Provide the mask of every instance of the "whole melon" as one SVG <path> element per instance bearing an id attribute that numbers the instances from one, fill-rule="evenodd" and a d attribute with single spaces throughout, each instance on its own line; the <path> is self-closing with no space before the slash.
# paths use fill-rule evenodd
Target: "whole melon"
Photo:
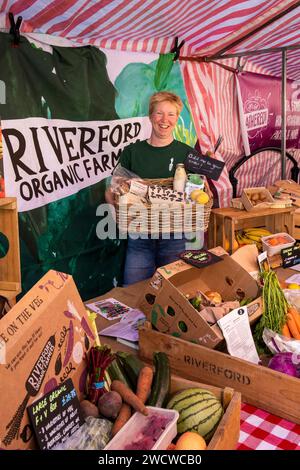
<path id="1" fill-rule="evenodd" d="M 177 432 L 181 434 L 188 431 L 198 432 L 207 442 L 211 438 L 217 426 L 223 415 L 223 408 L 221 403 L 212 392 L 201 388 L 190 388 L 175 394 L 167 404 L 167 409 L 176 409 L 179 413 L 179 418 L 177 422 Z"/>

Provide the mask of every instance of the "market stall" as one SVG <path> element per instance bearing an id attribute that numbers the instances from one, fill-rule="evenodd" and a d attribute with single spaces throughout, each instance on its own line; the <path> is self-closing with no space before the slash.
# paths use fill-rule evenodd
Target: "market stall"
<path id="1" fill-rule="evenodd" d="M 153 1 L 72 2 L 26 2 L 20 1 L 5 2 L 0 13 L 0 231 L 4 234 L 0 241 L 0 292 L 3 305 L 0 322 L 0 437 L 2 449 L 165 450 L 300 449 L 300 367 L 300 277 L 291 269 L 300 264 L 297 209 L 299 205 L 299 39 L 300 3 L 289 0 L 227 2 Z M 175 163 L 172 155 L 168 163 L 169 179 L 144 175 L 116 165 L 127 145 L 149 139 L 148 101 L 154 92 L 175 92 L 183 105 L 171 138 L 190 147 L 184 162 Z M 178 253 L 178 261 L 161 266 L 144 283 L 120 289 L 126 239 L 131 234 L 154 236 L 192 234 L 198 245 Z M 113 208 L 104 204 L 108 186 L 114 198 Z M 263 159 L 247 158 L 262 153 Z"/>

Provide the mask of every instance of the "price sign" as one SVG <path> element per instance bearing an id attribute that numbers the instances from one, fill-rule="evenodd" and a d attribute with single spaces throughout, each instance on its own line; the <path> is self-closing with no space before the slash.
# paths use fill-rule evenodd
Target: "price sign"
<path id="1" fill-rule="evenodd" d="M 44 450 L 48 450 L 63 442 L 75 432 L 84 422 L 80 410 L 80 405 L 72 380 L 69 378 L 64 382 L 43 397 L 36 401 L 27 408 L 35 433 L 40 449 Z"/>
<path id="2" fill-rule="evenodd" d="M 208 156 L 203 156 L 195 150 L 192 150 L 188 155 L 185 161 L 185 169 L 189 172 L 203 175 L 213 180 L 218 180 L 225 165 L 225 163 Z"/>
<path id="3" fill-rule="evenodd" d="M 186 250 L 179 255 L 181 259 L 185 261 L 187 263 L 200 268 L 216 263 L 223 260 L 224 259 L 208 251 L 204 250 Z"/>
<path id="4" fill-rule="evenodd" d="M 300 263 L 300 246 L 296 245 L 291 247 L 285 248 L 281 250 L 281 254 L 283 262 L 283 267 L 285 268 L 290 267 L 296 265 Z"/>

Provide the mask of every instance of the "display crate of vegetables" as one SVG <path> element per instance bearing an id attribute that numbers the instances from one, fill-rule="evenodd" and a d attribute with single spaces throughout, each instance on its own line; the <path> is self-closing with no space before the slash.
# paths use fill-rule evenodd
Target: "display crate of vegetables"
<path id="1" fill-rule="evenodd" d="M 246 402 L 289 420 L 300 424 L 300 378 L 282 373 L 283 367 L 274 370 L 270 367 L 255 364 L 242 359 L 233 357 L 228 354 L 183 340 L 154 330 L 149 326 L 140 328 L 139 343 L 139 355 L 146 360 L 150 360 L 154 351 L 165 352 L 168 356 L 172 372 L 188 379 L 200 381 L 221 387 L 230 386 L 242 393 L 242 400 Z M 286 358 L 279 361 L 280 365 L 291 362 Z M 280 329 L 285 325 L 282 319 L 279 323 Z"/>
<path id="2" fill-rule="evenodd" d="M 89 374 L 87 396 L 80 404 L 86 420 L 85 427 L 70 439 L 70 444 L 66 443 L 63 448 L 82 449 L 89 448 L 111 450 L 175 450 L 235 449 L 239 437 L 241 396 L 231 388 L 223 389 L 183 379 L 171 374 L 169 360 L 165 352 L 156 352 L 152 355 L 151 364 L 145 364 L 134 354 L 119 352 L 114 354 L 105 346 L 101 346 L 96 353 L 101 355 L 103 367 L 100 372 L 102 381 L 104 371 L 109 380 L 105 380 L 99 397 L 89 393 L 91 384 L 95 379 L 94 369 L 89 368 Z M 99 433 L 91 438 L 91 429 L 96 429 L 95 424 L 98 420 Z M 89 363 L 94 361 L 92 352 Z"/>

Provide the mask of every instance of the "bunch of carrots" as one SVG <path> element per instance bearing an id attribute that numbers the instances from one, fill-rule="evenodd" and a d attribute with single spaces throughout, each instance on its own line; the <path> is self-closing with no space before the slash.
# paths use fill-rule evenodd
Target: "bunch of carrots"
<path id="1" fill-rule="evenodd" d="M 132 410 L 138 411 L 147 416 L 148 412 L 145 403 L 150 394 L 153 377 L 153 372 L 151 368 L 147 366 L 145 366 L 140 369 L 137 385 L 136 393 L 129 389 L 125 384 L 118 380 L 114 380 L 111 385 L 111 390 L 116 391 L 121 395 L 123 402 L 118 416 L 112 428 L 112 437 L 124 426 L 131 416 Z"/>
<path id="2" fill-rule="evenodd" d="M 292 338 L 295 339 L 300 340 L 300 315 L 296 308 L 292 306 L 289 306 L 286 315 L 286 321 L 282 328 L 282 335 L 288 338 Z"/>

